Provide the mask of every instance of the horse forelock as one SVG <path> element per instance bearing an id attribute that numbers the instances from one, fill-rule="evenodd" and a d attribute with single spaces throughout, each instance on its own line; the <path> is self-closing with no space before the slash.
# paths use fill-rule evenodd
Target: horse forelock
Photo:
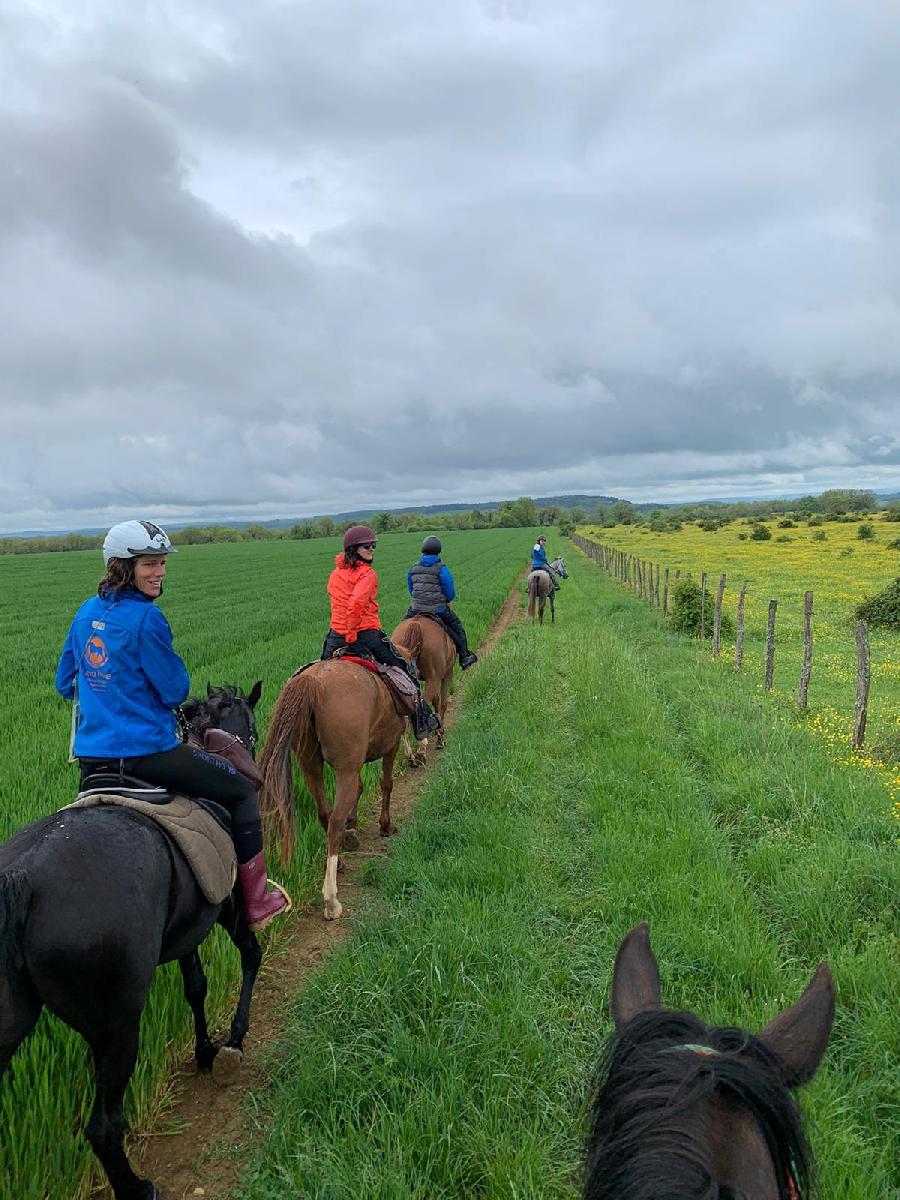
<path id="1" fill-rule="evenodd" d="M 712 1162 L 712 1145 L 690 1128 L 699 1102 L 740 1104 L 754 1120 L 770 1155 L 781 1198 L 806 1196 L 812 1168 L 800 1116 L 777 1059 L 757 1038 L 742 1029 L 708 1027 L 692 1014 L 663 1011 L 638 1014 L 607 1046 L 596 1075 L 587 1153 L 584 1198 L 593 1200 L 658 1200 L 661 1183 L 669 1200 L 713 1200 L 720 1195 Z M 710 1049 L 713 1053 L 694 1050 L 695 1045 Z"/>

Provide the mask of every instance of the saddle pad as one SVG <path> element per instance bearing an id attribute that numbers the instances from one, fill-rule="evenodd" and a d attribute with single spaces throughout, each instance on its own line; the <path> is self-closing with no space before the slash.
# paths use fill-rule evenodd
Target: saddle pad
<path id="1" fill-rule="evenodd" d="M 411 716 L 415 711 L 420 699 L 419 687 L 402 668 L 390 666 L 367 659 L 362 659 L 348 654 L 344 654 L 332 660 L 357 664 L 377 674 L 385 685 L 391 697 L 396 713 L 401 716 Z"/>
<path id="2" fill-rule="evenodd" d="M 129 809 L 155 821 L 179 848 L 192 870 L 198 884 L 206 899 L 212 904 L 220 904 L 231 894 L 236 878 L 236 859 L 232 840 L 210 814 L 186 797 L 176 796 L 167 804 L 152 803 L 124 795 L 94 793 L 80 797 L 66 808 L 83 808 L 99 806 L 116 806 Z"/>

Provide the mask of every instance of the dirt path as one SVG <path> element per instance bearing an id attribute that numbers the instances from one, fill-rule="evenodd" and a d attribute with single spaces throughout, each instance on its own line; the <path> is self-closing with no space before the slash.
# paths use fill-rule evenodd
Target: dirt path
<path id="1" fill-rule="evenodd" d="M 352 916 L 358 911 L 364 888 L 359 881 L 366 861 L 389 851 L 389 843 L 379 837 L 376 815 L 377 799 L 373 799 L 360 830 L 360 850 L 346 857 L 340 884 L 340 898 L 345 910 L 342 920 L 325 922 L 319 900 L 297 912 L 290 937 L 264 965 L 254 994 L 251 1028 L 245 1043 L 246 1055 L 238 1086 L 219 1089 L 210 1076 L 197 1074 L 191 1058 L 180 1067 L 171 1097 L 155 1129 L 132 1140 L 130 1150 L 133 1169 L 142 1177 L 153 1179 L 168 1200 L 226 1200 L 237 1184 L 249 1152 L 264 1131 L 250 1124 L 241 1107 L 246 1093 L 266 1086 L 258 1053 L 279 1036 L 288 1007 L 308 977 L 330 950 L 352 933 Z M 437 755 L 431 750 L 426 768 L 406 771 L 396 779 L 391 802 L 393 819 L 402 826 L 436 763 Z M 521 586 L 518 580 L 477 653 L 482 657 L 490 653 L 500 636 L 514 622 L 520 606 Z M 458 691 L 449 702 L 446 725 L 450 730 L 456 719 L 461 695 Z M 112 1196 L 106 1187 L 96 1194 L 105 1198 Z"/>

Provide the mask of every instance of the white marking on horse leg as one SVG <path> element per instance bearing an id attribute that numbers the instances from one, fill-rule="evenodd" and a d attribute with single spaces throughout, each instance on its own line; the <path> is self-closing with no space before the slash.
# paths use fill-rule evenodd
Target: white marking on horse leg
<path id="1" fill-rule="evenodd" d="M 337 877 L 338 855 L 329 855 L 327 859 L 325 877 L 322 892 L 324 903 L 324 915 L 326 920 L 333 920 L 339 918 L 342 912 L 342 906 L 337 898 Z"/>

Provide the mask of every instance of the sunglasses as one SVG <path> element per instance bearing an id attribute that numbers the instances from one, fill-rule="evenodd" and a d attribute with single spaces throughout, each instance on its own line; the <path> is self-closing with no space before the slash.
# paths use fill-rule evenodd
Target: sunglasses
<path id="1" fill-rule="evenodd" d="M 358 549 L 366 549 L 373 550 L 377 547 L 375 541 L 370 543 L 365 543 L 359 544 Z"/>

